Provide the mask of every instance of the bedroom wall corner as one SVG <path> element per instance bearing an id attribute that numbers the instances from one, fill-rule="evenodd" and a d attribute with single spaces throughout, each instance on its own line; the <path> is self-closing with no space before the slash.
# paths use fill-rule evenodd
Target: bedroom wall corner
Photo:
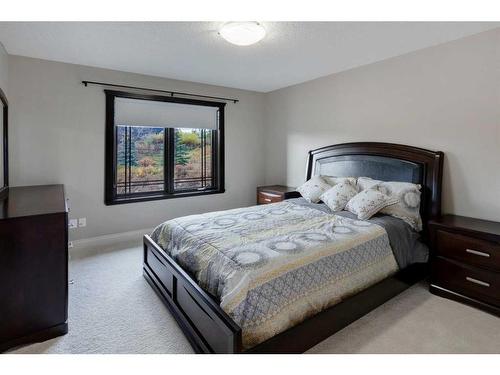
<path id="1" fill-rule="evenodd" d="M 70 218 L 87 217 L 87 226 L 70 231 L 71 240 L 79 240 L 154 227 L 164 221 L 175 217 L 199 213 L 233 208 L 255 204 L 255 187 L 264 182 L 264 132 L 263 115 L 264 95 L 260 93 L 91 67 L 9 55 L 9 84 L 10 98 L 16 105 L 11 108 L 11 186 L 58 183 L 64 184 L 71 207 Z M 104 205 L 104 160 L 105 96 L 102 87 L 83 87 L 81 80 L 90 80 L 164 89 L 225 97 L 236 97 L 241 100 L 236 104 L 228 103 L 226 107 L 225 128 L 225 193 L 213 195 L 172 199 L 108 206 Z"/>
<path id="2" fill-rule="evenodd" d="M 0 41 L 0 87 L 4 92 L 7 96 L 8 94 L 8 55 L 2 43 Z"/>
<path id="3" fill-rule="evenodd" d="M 296 186 L 304 182 L 307 151 L 336 143 L 368 141 L 400 143 L 444 152 L 443 212 L 500 221 L 500 201 L 497 196 L 500 189 L 500 174 L 497 169 L 500 164 L 500 27 L 493 30 L 389 59 L 268 93 L 266 95 L 266 182 Z"/>

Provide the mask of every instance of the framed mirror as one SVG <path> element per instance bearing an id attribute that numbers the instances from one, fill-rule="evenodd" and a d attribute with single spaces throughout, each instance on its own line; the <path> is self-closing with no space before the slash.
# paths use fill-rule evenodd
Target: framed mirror
<path id="1" fill-rule="evenodd" d="M 2 89 L 0 87 L 0 98 L 2 106 L 0 116 L 0 197 L 4 197 L 7 193 L 8 187 L 8 124 L 8 102 L 6 97 Z"/>

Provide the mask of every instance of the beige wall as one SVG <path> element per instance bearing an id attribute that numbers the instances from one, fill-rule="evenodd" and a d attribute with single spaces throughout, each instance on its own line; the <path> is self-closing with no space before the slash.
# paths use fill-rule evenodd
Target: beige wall
<path id="1" fill-rule="evenodd" d="M 377 141 L 407 144 L 445 152 L 443 207 L 445 212 L 496 220 L 500 219 L 500 28 L 463 39 L 272 92 L 266 95 L 266 122 L 268 126 L 266 140 L 266 183 L 285 183 L 296 186 L 304 181 L 307 150 L 337 143 L 359 141 Z"/>
<path id="2" fill-rule="evenodd" d="M 9 56 L 9 99 L 11 103 L 10 148 L 10 164 L 11 186 L 57 183 L 65 184 L 71 207 L 70 217 L 87 217 L 87 227 L 71 231 L 71 238 L 76 239 L 152 227 L 169 218 L 196 213 L 250 205 L 255 203 L 255 187 L 264 181 L 263 156 L 263 94 L 101 69 L 14 56 Z M 220 96 L 239 97 L 240 103 L 226 105 L 226 193 L 214 195 L 110 206 L 104 206 L 104 163 L 105 99 L 102 87 L 83 87 L 80 80 L 94 80 Z"/>
<path id="3" fill-rule="evenodd" d="M 0 42 L 0 87 L 4 92 L 7 96 L 8 88 L 8 56 L 6 51 L 3 45 Z"/>
<path id="4" fill-rule="evenodd" d="M 446 152 L 443 195 L 444 211 L 500 221 L 500 73 L 500 31 L 499 29 L 265 94 L 81 66 L 13 56 L 8 57 L 9 100 L 11 104 L 10 151 L 11 186 L 50 183 L 65 183 L 71 206 L 71 217 L 86 217 L 88 226 L 71 232 L 71 238 L 76 239 L 151 227 L 169 218 L 201 212 L 250 205 L 255 203 L 255 186 L 264 182 L 297 185 L 304 180 L 307 150 L 335 143 L 357 141 L 377 141 L 402 143 Z M 226 114 L 226 194 L 111 206 L 104 206 L 104 94 L 100 87 L 82 87 L 81 79 L 97 80 L 222 96 L 235 96 L 242 100 L 237 104 L 228 104 Z M 0 82 L 7 79 L 5 57 L 0 54 Z"/>

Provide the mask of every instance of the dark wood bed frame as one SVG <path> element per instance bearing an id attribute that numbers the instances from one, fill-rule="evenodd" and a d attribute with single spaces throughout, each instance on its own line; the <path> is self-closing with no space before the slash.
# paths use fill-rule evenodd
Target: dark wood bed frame
<path id="1" fill-rule="evenodd" d="M 222 309 L 215 298 L 200 288 L 191 276 L 185 271 L 147 235 L 144 235 L 144 276 L 174 316 L 194 349 L 198 353 L 301 353 L 315 345 L 392 298 L 426 276 L 428 269 L 427 264 L 414 264 L 329 308 L 293 327 L 246 351 L 242 350 L 241 329 Z M 321 165 L 338 159 L 354 157 L 359 161 L 377 159 L 401 161 L 418 167 L 419 173 L 418 181 L 422 186 L 421 214 L 424 223 L 423 240 L 427 242 L 427 222 L 441 214 L 441 196 L 443 153 L 404 145 L 366 142 L 334 145 L 310 151 L 307 166 L 307 179 L 318 173 Z M 376 178 L 378 173 L 372 173 L 371 177 Z"/>

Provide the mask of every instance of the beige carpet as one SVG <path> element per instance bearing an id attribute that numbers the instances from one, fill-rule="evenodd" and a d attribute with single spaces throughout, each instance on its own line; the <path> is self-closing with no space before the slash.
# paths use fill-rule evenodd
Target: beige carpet
<path id="1" fill-rule="evenodd" d="M 69 290 L 69 334 L 49 341 L 19 348 L 13 353 L 192 353 L 192 349 L 174 320 L 142 276 L 141 264 L 142 247 L 123 247 L 112 251 L 100 252 L 89 252 L 70 261 L 70 277 L 73 281 Z M 423 283 L 416 285 L 310 350 L 309 353 L 500 353 L 500 319 L 470 307 L 432 295 L 427 290 L 427 285 Z"/>

